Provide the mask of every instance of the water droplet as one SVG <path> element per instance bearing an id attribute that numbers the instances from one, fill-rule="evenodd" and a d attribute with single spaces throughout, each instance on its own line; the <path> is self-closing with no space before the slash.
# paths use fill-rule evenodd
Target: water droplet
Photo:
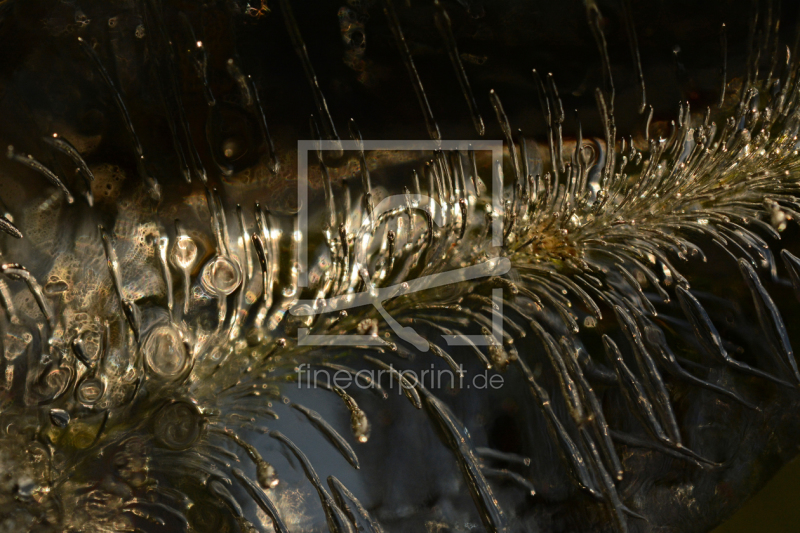
<path id="1" fill-rule="evenodd" d="M 238 266 L 231 260 L 222 256 L 218 256 L 204 266 L 202 277 L 202 281 L 205 289 L 213 294 L 218 294 L 223 296 L 227 296 L 234 292 L 241 283 L 241 272 Z"/>
<path id="2" fill-rule="evenodd" d="M 83 381 L 78 387 L 76 393 L 77 399 L 84 404 L 91 405 L 95 403 L 102 397 L 105 387 L 102 381 L 96 378 L 90 378 Z"/>
<path id="3" fill-rule="evenodd" d="M 223 359 L 224 353 L 225 353 L 221 348 L 217 347 L 215 347 L 210 353 L 208 356 L 209 359 L 214 362 L 218 362 Z"/>
<path id="4" fill-rule="evenodd" d="M 222 151 L 225 158 L 229 160 L 235 160 L 240 158 L 245 153 L 246 149 L 239 140 L 235 138 L 231 138 L 224 141 L 222 145 Z"/>
<path id="5" fill-rule="evenodd" d="M 781 209 L 779 203 L 772 201 L 773 202 L 768 201 L 764 203 L 766 207 L 770 212 L 770 222 L 774 229 L 780 232 L 784 231 L 787 226 L 787 217 L 785 212 Z"/>
<path id="6" fill-rule="evenodd" d="M 67 291 L 69 287 L 65 281 L 61 280 L 55 280 L 57 281 L 52 281 L 46 284 L 44 288 L 45 292 L 48 296 L 53 296 Z"/>
<path id="7" fill-rule="evenodd" d="M 154 422 L 154 434 L 157 442 L 163 446 L 175 450 L 183 450 L 188 448 L 198 440 L 202 431 L 204 420 L 195 406 L 184 402 L 177 402 L 166 405 L 157 415 Z"/>
<path id="8" fill-rule="evenodd" d="M 148 336 L 143 345 L 143 350 L 146 364 L 149 370 L 160 377 L 168 379 L 172 379 L 180 377 L 188 367 L 189 357 L 178 333 L 173 327 L 167 326 L 155 328 Z"/>
<path id="9" fill-rule="evenodd" d="M 176 242 L 173 251 L 173 259 L 178 266 L 182 269 L 189 269 L 197 258 L 197 245 L 190 237 L 182 236 Z"/>
<path id="10" fill-rule="evenodd" d="M 377 336 L 378 332 L 378 324 L 377 320 L 369 318 L 371 319 L 366 319 L 358 323 L 357 328 L 358 334 L 363 335 L 368 335 Z"/>
<path id="11" fill-rule="evenodd" d="M 356 439 L 359 443 L 365 443 L 368 441 L 370 433 L 370 426 L 366 415 L 362 409 L 354 409 L 351 413 L 351 428 Z"/>
<path id="12" fill-rule="evenodd" d="M 70 420 L 70 416 L 68 412 L 62 409 L 51 409 L 49 414 L 51 422 L 58 428 L 65 428 L 69 424 Z"/>
<path id="13" fill-rule="evenodd" d="M 40 401 L 52 401 L 61 396 L 66 390 L 74 373 L 71 368 L 62 366 L 53 368 L 45 372 L 33 386 L 32 389 L 39 398 Z"/>
<path id="14" fill-rule="evenodd" d="M 581 223 L 581 221 L 580 217 L 576 214 L 572 214 L 568 221 L 568 229 L 573 230 L 574 230 L 580 227 Z"/>
<path id="15" fill-rule="evenodd" d="M 257 463 L 256 477 L 260 486 L 265 489 L 271 489 L 277 486 L 279 482 L 276 471 L 270 463 L 262 460 Z"/>
<path id="16" fill-rule="evenodd" d="M 86 14 L 79 10 L 75 12 L 75 17 L 74 19 L 77 26 L 82 27 L 87 26 L 91 21 Z"/>

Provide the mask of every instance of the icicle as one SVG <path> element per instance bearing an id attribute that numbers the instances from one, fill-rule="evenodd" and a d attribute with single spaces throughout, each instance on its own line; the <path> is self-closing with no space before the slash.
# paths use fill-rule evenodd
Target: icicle
<path id="1" fill-rule="evenodd" d="M 353 527 L 343 512 L 336 504 L 332 497 L 323 486 L 316 472 L 305 454 L 290 440 L 281 433 L 277 431 L 272 431 L 268 434 L 274 439 L 277 440 L 287 446 L 299 461 L 307 477 L 318 493 L 323 509 L 325 513 L 328 526 L 332 533 L 355 533 Z"/>
<path id="2" fill-rule="evenodd" d="M 356 142 L 359 151 L 362 181 L 362 185 L 364 192 L 364 201 L 370 229 L 374 232 L 377 222 L 374 215 L 374 207 L 372 199 L 372 191 L 370 175 L 365 155 L 363 141 L 361 134 L 353 118 L 350 118 L 349 127 L 352 139 Z M 325 176 L 329 179 L 326 171 Z"/>
<path id="3" fill-rule="evenodd" d="M 441 140 L 441 135 L 438 125 L 435 120 L 421 81 L 401 28 L 398 18 L 393 5 L 392 0 L 383 0 L 384 11 L 396 43 L 399 49 L 405 66 L 412 83 L 424 117 L 428 133 L 432 140 L 437 141 Z"/>
<path id="4" fill-rule="evenodd" d="M 156 235 L 156 241 L 157 255 L 165 283 L 165 287 L 167 299 L 167 305 L 171 322 L 173 320 L 173 309 L 174 305 L 173 296 L 173 287 L 172 274 L 168 262 L 169 238 Z"/>
<path id="5" fill-rule="evenodd" d="M 337 132 L 326 101 L 321 89 L 311 62 L 304 42 L 298 26 L 291 9 L 289 0 L 280 0 L 280 4 L 286 28 L 289 34 L 292 45 L 301 62 L 309 84 L 311 87 L 318 113 L 319 113 L 323 120 L 323 128 L 327 138 L 335 143 L 338 147 L 335 151 L 336 155 L 340 155 L 342 150 Z"/>
<path id="6" fill-rule="evenodd" d="M 639 114 L 644 113 L 647 106 L 645 84 L 640 55 L 637 36 L 631 7 L 630 0 L 624 0 L 622 4 L 624 18 L 626 26 L 626 30 L 632 57 L 636 71 L 639 84 L 640 96 L 641 101 L 639 109 Z"/>
<path id="7" fill-rule="evenodd" d="M 436 25 L 448 51 L 449 57 L 457 76 L 461 89 L 463 95 L 467 102 L 474 126 L 479 135 L 483 136 L 485 132 L 485 128 L 483 120 L 478 110 L 467 75 L 461 60 L 453 33 L 450 18 L 442 3 L 438 0 L 434 0 L 434 5 L 437 10 L 434 16 Z"/>
<path id="8" fill-rule="evenodd" d="M 358 530 L 367 533 L 383 533 L 382 527 L 375 521 L 357 498 L 334 476 L 329 476 L 327 479 L 328 484 L 339 507 L 347 513 L 349 517 Z"/>
<path id="9" fill-rule="evenodd" d="M 364 356 L 364 359 L 378 366 L 382 369 L 388 371 L 393 379 L 397 379 L 403 393 L 417 409 L 421 409 L 422 405 L 419 395 L 416 390 L 415 386 L 416 382 L 412 384 L 406 374 L 399 371 L 380 360 L 370 356 Z"/>
<path id="10" fill-rule="evenodd" d="M 679 286 L 676 290 L 679 302 L 684 314 L 691 324 L 696 337 L 706 352 L 717 360 L 740 371 L 763 378 L 778 384 L 793 388 L 790 383 L 731 358 L 723 346 L 721 338 L 707 313 L 698 300 L 687 290 Z"/>
<path id="11" fill-rule="evenodd" d="M 591 30 L 599 50 L 603 67 L 604 90 L 608 99 L 607 103 L 609 111 L 607 116 L 614 116 L 614 111 L 615 89 L 612 75 L 611 66 L 607 45 L 602 29 L 601 24 L 602 16 L 595 0 L 585 0 L 588 21 Z"/>
<path id="12" fill-rule="evenodd" d="M 32 274 L 26 268 L 19 264 L 13 263 L 0 264 L 0 270 L 10 279 L 18 281 L 24 281 L 33 296 L 47 323 L 52 327 L 54 326 L 54 315 L 50 304 L 46 299 L 41 287 Z"/>
<path id="13" fill-rule="evenodd" d="M 64 138 L 55 133 L 51 136 L 44 136 L 44 141 L 52 146 L 72 159 L 77 168 L 78 173 L 84 178 L 87 190 L 86 194 L 89 205 L 92 206 L 93 202 L 93 198 L 91 190 L 92 183 L 94 180 L 94 175 L 76 148 Z"/>
<path id="14" fill-rule="evenodd" d="M 172 249 L 171 260 L 176 267 L 182 271 L 184 279 L 184 314 L 189 313 L 190 293 L 190 273 L 197 258 L 197 245 L 184 231 L 178 220 L 175 223 L 177 237 Z"/>
<path id="15" fill-rule="evenodd" d="M 269 170 L 274 174 L 278 174 L 280 167 L 280 162 L 271 136 L 269 130 L 265 114 L 257 88 L 249 74 L 247 77 L 253 96 L 255 107 L 257 111 L 262 135 L 268 147 L 268 157 L 270 162 L 268 166 Z"/>
<path id="16" fill-rule="evenodd" d="M 261 455 L 255 447 L 243 440 L 240 436 L 230 429 L 224 428 L 211 428 L 216 432 L 227 437 L 244 450 L 248 456 L 256 466 L 257 478 L 259 485 L 264 489 L 271 489 L 276 487 L 279 482 L 277 475 L 273 466 L 263 459 Z"/>
<path id="17" fill-rule="evenodd" d="M 160 186 L 153 176 L 148 173 L 145 166 L 145 158 L 143 149 L 140 141 L 136 133 L 129 113 L 121 94 L 103 65 L 102 62 L 93 49 L 82 37 L 78 37 L 78 41 L 85 53 L 95 65 L 101 77 L 108 86 L 116 103 L 132 141 L 137 157 L 137 168 L 141 179 L 148 183 L 152 197 L 156 200 L 160 199 L 161 195 L 161 191 Z"/>
<path id="18" fill-rule="evenodd" d="M 245 489 L 254 501 L 269 518 L 271 521 L 276 533 L 289 533 L 288 529 L 279 516 L 277 508 L 264 491 L 251 480 L 237 467 L 232 470 L 233 475 L 242 483 Z"/>
<path id="19" fill-rule="evenodd" d="M 439 429 L 441 438 L 454 455 L 457 461 L 468 489 L 471 493 L 474 501 L 479 508 L 479 512 L 485 528 L 491 533 L 498 533 L 506 531 L 507 525 L 506 518 L 496 499 L 479 466 L 471 440 L 465 427 L 454 415 L 448 407 L 421 385 L 416 385 L 425 398 L 425 406 L 429 416 Z"/>
<path id="20" fill-rule="evenodd" d="M 20 239 L 24 236 L 15 225 L 9 220 L 4 216 L 0 215 L 0 230 L 1 230 L 11 236 Z"/>
<path id="21" fill-rule="evenodd" d="M 67 203 L 71 204 L 75 201 L 69 190 L 57 175 L 30 155 L 24 156 L 16 153 L 14 147 L 9 144 L 7 151 L 7 158 L 25 166 L 35 171 L 46 178 L 52 184 L 59 188 L 66 197 Z M 3 225 L 8 227 L 8 224 Z"/>
<path id="22" fill-rule="evenodd" d="M 333 444 L 346 460 L 356 469 L 360 468 L 358 457 L 352 448 L 346 441 L 319 413 L 299 404 L 292 403 L 290 406 L 304 414 L 309 421 L 320 431 L 327 440 Z"/>

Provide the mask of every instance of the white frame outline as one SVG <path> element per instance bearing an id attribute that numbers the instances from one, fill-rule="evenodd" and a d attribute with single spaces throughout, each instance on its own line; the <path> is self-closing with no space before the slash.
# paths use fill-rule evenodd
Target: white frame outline
<path id="1" fill-rule="evenodd" d="M 297 194 L 298 202 L 298 236 L 296 249 L 297 281 L 298 288 L 308 286 L 308 153 L 314 151 L 373 151 L 377 150 L 416 151 L 456 150 L 460 152 L 475 151 L 492 151 L 492 208 L 491 243 L 493 248 L 498 249 L 503 245 L 504 207 L 502 177 L 500 173 L 504 152 L 503 141 L 489 140 L 445 140 L 439 141 L 379 140 L 351 141 L 331 140 L 298 140 Z M 420 278 L 406 283 L 407 289 L 398 285 L 360 293 L 344 295 L 328 299 L 325 306 L 307 306 L 311 302 L 299 301 L 291 311 L 294 315 L 305 316 L 337 311 L 348 308 L 372 304 L 400 338 L 412 344 L 421 351 L 428 351 L 430 344 L 411 328 L 403 328 L 383 309 L 382 302 L 400 294 L 419 291 L 438 286 L 494 275 L 502 275 L 510 270 L 511 266 L 509 259 L 496 256 L 480 264 Z M 441 335 L 449 346 L 480 345 L 501 345 L 503 337 L 502 289 L 492 289 L 492 300 L 498 311 L 492 315 L 492 336 L 476 335 Z M 298 345 L 333 345 L 342 346 L 385 345 L 385 341 L 370 335 L 310 335 L 307 328 L 298 328 Z"/>

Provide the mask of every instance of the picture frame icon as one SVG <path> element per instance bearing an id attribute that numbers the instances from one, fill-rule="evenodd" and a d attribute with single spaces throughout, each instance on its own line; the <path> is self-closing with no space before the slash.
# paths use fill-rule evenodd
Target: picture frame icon
<path id="1" fill-rule="evenodd" d="M 299 288 L 309 286 L 308 233 L 309 203 L 308 158 L 309 152 L 381 150 L 402 151 L 490 151 L 492 163 L 491 207 L 494 215 L 490 227 L 492 248 L 496 250 L 502 246 L 504 222 L 503 218 L 504 204 L 501 168 L 503 157 L 503 142 L 487 140 L 433 141 L 384 141 L 300 140 L 298 144 L 298 230 L 296 263 Z M 423 352 L 429 351 L 429 343 L 412 328 L 400 325 L 383 307 L 383 302 L 395 297 L 466 281 L 506 274 L 512 267 L 508 258 L 496 256 L 474 265 L 420 277 L 400 284 L 377 288 L 366 282 L 362 292 L 343 294 L 320 300 L 300 300 L 288 311 L 294 316 L 305 317 L 343 311 L 353 308 L 372 305 L 398 337 Z M 441 205 L 429 196 L 420 194 L 399 194 L 386 197 L 373 207 L 372 220 L 378 220 L 381 215 L 407 206 L 410 200 L 415 209 L 426 210 L 430 215 L 431 224 L 440 227 L 445 225 L 443 214 L 447 206 Z M 442 335 L 447 345 L 497 345 L 503 337 L 502 289 L 493 289 L 492 298 L 495 310 L 493 314 L 491 335 Z M 310 328 L 300 327 L 298 331 L 298 345 L 345 346 L 384 345 L 385 341 L 372 335 L 318 335 L 310 333 Z M 353 268 L 359 271 L 366 266 L 365 250 L 356 247 Z"/>

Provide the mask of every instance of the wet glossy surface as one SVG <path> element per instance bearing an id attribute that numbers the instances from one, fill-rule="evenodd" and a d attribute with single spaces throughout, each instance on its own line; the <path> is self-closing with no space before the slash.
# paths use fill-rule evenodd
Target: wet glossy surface
<path id="1" fill-rule="evenodd" d="M 159 1 L 70 3 L 30 0 L 0 4 L 0 146 L 9 147 L 0 164 L 0 331 L 3 349 L 0 413 L 0 525 L 11 531 L 509 531 L 708 531 L 731 514 L 799 450 L 798 373 L 792 346 L 800 342 L 794 323 L 800 309 L 798 107 L 800 88 L 793 2 L 692 2 L 454 2 L 197 2 Z M 375 140 L 489 139 L 505 143 L 502 162 L 485 150 L 372 150 L 363 143 Z M 304 335 L 361 335 L 356 346 L 321 346 L 304 343 Z M 308 206 L 298 205 L 297 176 L 300 158 L 308 161 Z M 457 269 L 484 268 L 493 275 L 440 284 Z M 330 140 L 331 151 L 301 153 L 297 142 Z M 338 308 L 357 295 L 391 295 L 361 307 Z M 453 378 L 443 384 L 411 379 L 435 370 Z M 309 247 L 309 269 L 296 260 L 301 242 Z M 343 387 L 331 375 L 350 377 L 364 386 Z M 399 207 L 381 213 L 382 200 L 395 195 Z M 454 347 L 444 339 L 464 334 L 474 340 Z M 309 207 L 307 232 L 297 210 Z M 491 241 L 498 220 L 502 247 Z"/>

